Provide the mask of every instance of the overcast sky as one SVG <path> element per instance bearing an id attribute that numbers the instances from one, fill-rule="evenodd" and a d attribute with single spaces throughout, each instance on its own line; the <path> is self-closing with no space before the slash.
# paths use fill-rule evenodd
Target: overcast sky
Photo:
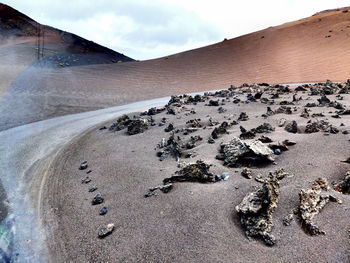
<path id="1" fill-rule="evenodd" d="M 232 38 L 262 29 L 309 16 L 319 11 L 350 5 L 350 0 L 217 0 L 213 1 L 195 0 L 71 0 L 67 1 L 53 0 L 4 0 L 5 3 L 15 8 L 41 23 L 74 33 L 122 53 L 135 59 L 144 60 L 168 55 L 221 41 L 225 38 Z"/>

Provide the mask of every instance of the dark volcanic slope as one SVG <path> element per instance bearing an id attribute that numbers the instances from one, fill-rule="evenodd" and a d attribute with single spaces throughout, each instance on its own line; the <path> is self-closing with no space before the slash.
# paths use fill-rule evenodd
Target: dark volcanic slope
<path id="1" fill-rule="evenodd" d="M 48 50 L 45 49 L 45 44 L 50 43 L 61 43 L 62 51 L 69 53 L 82 53 L 86 54 L 93 53 L 99 53 L 102 55 L 109 55 L 109 61 L 104 61 L 109 63 L 113 59 L 117 61 L 131 61 L 134 60 L 124 55 L 73 34 L 47 26 L 38 23 L 32 19 L 11 7 L 0 3 L 0 46 L 12 43 L 35 43 L 38 47 L 38 56 L 41 58 L 45 56 L 51 55 L 52 47 Z M 60 49 L 58 47 L 57 53 Z"/>
<path id="2" fill-rule="evenodd" d="M 157 59 L 139 62 L 91 65 L 80 67 L 66 67 L 67 63 L 74 63 L 75 58 L 64 55 L 54 60 L 58 64 L 63 63 L 64 67 L 50 68 L 37 67 L 26 70 L 14 81 L 7 97 L 3 102 L 0 109 L 4 114 L 0 118 L 0 130 L 26 123 L 61 115 L 111 106 L 139 100 L 187 92 L 200 91 L 225 88 L 232 84 L 241 84 L 245 82 L 260 82 L 279 83 L 321 81 L 328 79 L 342 81 L 349 78 L 350 56 L 348 49 L 350 45 L 350 13 L 345 9 L 333 10 L 317 14 L 311 17 L 267 29 L 205 47 Z M 49 57 L 41 62 L 45 65 Z M 52 49 L 58 44 L 54 43 Z M 32 49 L 36 48 L 33 43 Z"/>
<path id="3" fill-rule="evenodd" d="M 48 118 L 53 114 L 48 112 L 54 111 L 54 116 L 62 115 L 60 109 L 47 110 L 46 103 L 47 98 L 53 98 L 48 94 L 53 94 L 53 90 L 47 89 L 41 93 L 35 88 L 45 85 L 44 79 L 44 74 L 48 72 L 48 69 L 97 64 L 108 64 L 122 62 L 133 61 L 134 60 L 124 55 L 73 34 L 40 24 L 27 16 L 8 6 L 0 3 L 0 54 L 1 58 L 0 69 L 0 98 L 3 97 L 0 106 L 0 110 L 2 113 L 0 124 L 1 130 L 21 124 Z M 78 112 L 103 106 L 92 105 L 93 108 L 79 107 L 79 102 L 71 106 L 67 105 L 69 113 Z M 60 89 L 58 96 L 63 98 L 65 93 L 61 86 L 67 84 L 61 81 L 56 82 L 55 89 Z M 14 86 L 21 86 L 21 93 L 15 88 L 10 89 L 14 81 L 19 75 L 21 76 Z M 62 78 L 73 79 L 67 75 Z M 68 95 L 67 101 L 73 98 Z M 25 112 L 26 116 L 22 116 Z M 39 112 L 35 109 L 38 108 Z"/>

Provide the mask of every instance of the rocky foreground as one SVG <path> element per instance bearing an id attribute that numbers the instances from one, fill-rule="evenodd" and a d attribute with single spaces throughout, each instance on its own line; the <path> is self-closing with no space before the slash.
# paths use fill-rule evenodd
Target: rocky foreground
<path id="1" fill-rule="evenodd" d="M 192 96 L 188 95 L 173 96 L 163 108 L 153 108 L 141 113 L 124 115 L 114 121 L 93 129 L 77 139 L 57 158 L 45 192 L 50 198 L 45 202 L 44 222 L 51 235 L 49 243 L 53 258 L 59 262 L 74 258 L 76 262 L 317 262 L 348 262 L 350 258 L 348 250 L 350 243 L 348 219 L 350 215 L 350 151 L 349 147 L 350 111 L 350 80 L 344 83 L 327 82 L 293 87 L 263 83 L 251 85 L 246 84 L 213 93 Z M 58 222 L 54 226 L 49 222 Z"/>

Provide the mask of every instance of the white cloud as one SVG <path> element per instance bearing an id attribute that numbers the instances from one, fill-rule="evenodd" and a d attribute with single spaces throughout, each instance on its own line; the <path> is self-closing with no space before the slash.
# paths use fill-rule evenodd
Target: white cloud
<path id="1" fill-rule="evenodd" d="M 146 59 L 164 56 L 220 41 L 224 38 L 231 38 L 290 21 L 309 16 L 319 11 L 349 5 L 348 0 L 269 0 L 265 1 L 257 0 L 246 0 L 242 1 L 222 0 L 211 1 L 195 0 L 107 0 L 92 1 L 78 0 L 63 1 L 45 0 L 9 0 L 5 2 L 39 22 L 71 32 L 125 54 L 136 59 Z"/>

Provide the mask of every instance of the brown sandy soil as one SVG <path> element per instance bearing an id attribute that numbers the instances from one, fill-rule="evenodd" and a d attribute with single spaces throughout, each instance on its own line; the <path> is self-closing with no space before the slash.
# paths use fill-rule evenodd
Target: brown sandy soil
<path id="1" fill-rule="evenodd" d="M 22 74 L 13 84 L 8 96 L 3 99 L 1 111 L 5 113 L 0 118 L 1 129 L 7 128 L 56 116 L 100 108 L 179 93 L 220 89 L 232 84 L 239 85 L 245 82 L 292 83 L 322 81 L 329 79 L 336 81 L 343 81 L 349 78 L 350 56 L 348 49 L 350 45 L 350 12 L 345 13 L 341 10 L 335 10 L 319 14 L 293 22 L 270 28 L 201 48 L 157 59 L 147 61 L 70 67 L 48 69 L 42 68 L 30 69 Z M 15 113 L 15 118 L 8 113 Z"/>
<path id="2" fill-rule="evenodd" d="M 223 107 L 228 111 L 218 114 L 218 107 L 205 106 L 208 101 L 185 107 L 193 109 L 198 113 L 186 115 L 190 111 L 184 111 L 176 115 L 162 113 L 153 116 L 157 125 L 163 117 L 167 118 L 166 126 L 153 126 L 143 133 L 131 136 L 126 135 L 125 131 L 113 132 L 99 129 L 103 124 L 86 132 L 74 140 L 61 151 L 50 167 L 42 198 L 42 213 L 47 230 L 50 234 L 47 240 L 53 262 L 274 262 L 349 262 L 349 225 L 347 219 L 350 215 L 350 197 L 330 190 L 330 192 L 342 200 L 343 204 L 329 203 L 315 219 L 316 224 L 327 234 L 319 236 L 310 236 L 303 231 L 296 215 L 290 226 L 283 226 L 282 219 L 298 206 L 300 188 L 308 189 L 316 178 L 325 177 L 329 182 L 341 180 L 349 168 L 349 164 L 340 162 L 349 157 L 349 136 L 341 132 L 350 129 L 349 117 L 344 115 L 339 119 L 330 117 L 337 110 L 329 107 L 313 107 L 310 113 L 324 113 L 325 117 L 316 118 L 326 120 L 340 129 L 339 133 L 326 136 L 324 132 L 310 134 L 300 133 L 292 134 L 277 125 L 281 118 L 297 121 L 302 130 L 309 119 L 299 117 L 305 103 L 316 101 L 320 96 L 307 96 L 308 92 L 297 92 L 303 99 L 290 107 L 297 109 L 291 115 L 277 114 L 264 119 L 260 116 L 266 112 L 267 105 L 259 102 L 233 104 L 231 98 Z M 247 240 L 241 226 L 235 208 L 242 200 L 244 196 L 262 185 L 253 179 L 249 180 L 240 175 L 242 168 L 228 168 L 215 158 L 221 142 L 228 142 L 232 137 L 240 134 L 239 125 L 248 129 L 256 127 L 268 121 L 276 130 L 266 135 L 276 142 L 288 139 L 297 142 L 289 150 L 276 157 L 276 165 L 272 164 L 258 168 L 252 168 L 254 175 L 260 174 L 267 176 L 268 172 L 281 168 L 294 176 L 281 180 L 281 197 L 276 211 L 273 216 L 274 226 L 272 233 L 278 241 L 274 247 L 268 247 L 255 239 Z M 178 134 L 184 141 L 192 135 L 201 135 L 204 139 L 192 151 L 198 154 L 193 159 L 180 159 L 191 163 L 199 159 L 214 165 L 211 169 L 214 174 L 229 172 L 230 180 L 213 183 L 176 183 L 172 191 L 166 194 L 159 192 L 158 196 L 144 197 L 149 188 L 161 184 L 163 179 L 170 176 L 179 169 L 175 160 L 171 157 L 161 162 L 156 156 L 155 146 L 163 139 L 171 135 L 163 130 L 169 123 L 173 123 L 176 129 L 184 128 L 186 121 L 199 117 L 206 128 L 188 135 Z M 243 110 L 248 113 L 249 119 L 229 128 L 229 134 L 221 136 L 214 144 L 208 144 L 207 140 L 214 127 L 207 126 L 209 115 L 220 122 L 230 119 L 235 121 Z M 97 239 L 97 228 L 108 223 L 115 223 L 115 231 L 104 239 Z M 92 206 L 90 202 L 98 191 L 105 197 L 105 204 Z M 292 100 L 292 92 L 281 96 L 271 108 L 276 111 L 281 100 Z M 81 180 L 89 169 L 93 170 L 88 176 L 93 180 L 87 184 L 82 184 Z M 107 206 L 110 212 L 100 217 L 99 210 L 102 206 Z M 87 170 L 78 170 L 80 163 L 86 160 L 89 166 Z M 350 105 L 349 95 L 344 94 L 344 100 L 338 102 Z M 87 191 L 93 184 L 99 189 L 92 193 Z M 246 100 L 246 94 L 238 94 L 239 99 Z M 328 99 L 336 100 L 335 95 L 330 95 Z M 263 97 L 271 97 L 265 93 Z"/>

